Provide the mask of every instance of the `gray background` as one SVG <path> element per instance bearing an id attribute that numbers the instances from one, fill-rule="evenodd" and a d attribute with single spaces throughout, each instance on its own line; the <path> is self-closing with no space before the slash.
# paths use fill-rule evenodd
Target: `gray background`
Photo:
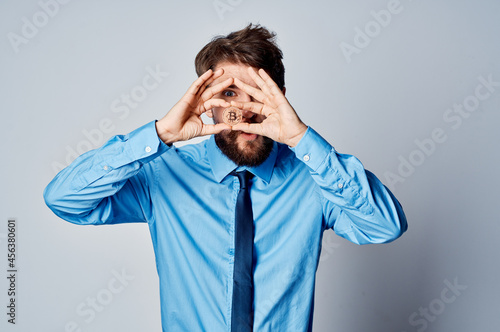
<path id="1" fill-rule="evenodd" d="M 72 324 L 82 331 L 160 331 L 158 284 L 148 227 L 140 224 L 97 227 L 80 227 L 61 221 L 44 204 L 41 191 L 56 174 L 56 164 L 62 165 L 72 157 L 70 151 L 98 145 L 113 135 L 126 133 L 151 120 L 161 118 L 182 95 L 196 77 L 193 64 L 196 53 L 215 35 L 242 28 L 249 22 L 260 23 L 276 32 L 285 57 L 287 96 L 304 121 L 318 131 L 342 153 L 354 154 L 393 191 L 402 204 L 409 220 L 409 231 L 400 239 L 389 245 L 356 246 L 329 232 L 325 238 L 317 279 L 314 330 L 343 332 L 492 331 L 500 325 L 498 243 L 500 228 L 496 211 L 499 185 L 498 162 L 500 87 L 483 88 L 478 77 L 500 82 L 500 2 L 494 0 L 472 1 L 400 0 L 397 12 L 381 26 L 371 12 L 385 10 L 395 1 L 253 1 L 247 0 L 193 1 L 71 1 L 52 8 L 52 16 L 45 14 L 37 1 L 3 0 L 0 5 L 1 145 L 0 248 L 1 276 L 6 274 L 6 226 L 8 217 L 18 218 L 18 292 L 17 325 L 6 323 L 7 279 L 0 277 L 0 331 L 71 331 Z M 113 103 L 133 90 L 141 101 L 127 113 L 113 111 Z M 156 87 L 141 97 L 141 84 L 149 69 L 165 73 Z M 98 297 L 104 305 L 91 317 L 87 300 Z M 349 57 L 342 52 L 341 45 L 362 46 Z M 369 31 L 372 38 L 363 46 L 357 28 Z M 452 114 L 449 109 L 466 102 L 471 110 Z M 111 128 L 100 137 L 96 130 L 105 118 Z M 114 273 L 124 273 L 134 279 L 116 284 Z M 440 142 L 428 143 L 435 129 L 441 132 Z M 36 32 L 22 27 L 35 21 L 39 26 Z M 111 293 L 109 284 L 122 285 L 119 292 Z M 476 89 L 481 92 L 481 100 L 474 105 Z M 84 131 L 93 133 L 94 144 L 85 136 Z M 410 159 L 417 166 L 400 166 Z M 448 290 L 454 282 L 460 289 Z M 428 144 L 420 149 L 416 141 Z"/>

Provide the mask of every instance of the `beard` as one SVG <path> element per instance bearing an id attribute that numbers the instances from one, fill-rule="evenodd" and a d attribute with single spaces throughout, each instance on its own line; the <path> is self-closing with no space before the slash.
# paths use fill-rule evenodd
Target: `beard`
<path id="1" fill-rule="evenodd" d="M 256 140 L 249 141 L 245 141 L 239 146 L 237 139 L 241 132 L 242 131 L 224 131 L 214 136 L 217 145 L 222 152 L 224 154 L 238 166 L 257 166 L 263 163 L 269 156 L 273 148 L 273 140 L 264 136 L 257 136 Z"/>

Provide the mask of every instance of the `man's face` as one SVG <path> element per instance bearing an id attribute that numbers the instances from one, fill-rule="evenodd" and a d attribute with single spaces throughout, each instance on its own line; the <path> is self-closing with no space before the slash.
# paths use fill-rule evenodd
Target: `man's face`
<path id="1" fill-rule="evenodd" d="M 240 166 L 257 166 L 266 160 L 272 149 L 273 141 L 267 137 L 238 131 L 227 130 L 215 135 L 215 140 L 218 146 L 226 156 Z M 212 86 L 231 77 L 236 78 L 253 87 L 260 89 L 249 75 L 247 70 L 249 66 L 242 64 L 238 64 L 223 62 L 214 67 L 214 72 L 220 68 L 224 68 L 224 74 L 212 83 Z M 249 95 L 235 85 L 231 85 L 225 90 L 213 97 L 231 102 L 232 100 L 242 102 L 258 102 Z M 243 115 L 242 122 L 255 123 L 261 123 L 265 118 L 265 116 L 243 110 Z M 218 123 L 222 122 L 222 114 L 225 108 L 217 107 L 213 107 L 212 114 L 208 113 L 209 116 L 213 116 L 214 122 Z"/>

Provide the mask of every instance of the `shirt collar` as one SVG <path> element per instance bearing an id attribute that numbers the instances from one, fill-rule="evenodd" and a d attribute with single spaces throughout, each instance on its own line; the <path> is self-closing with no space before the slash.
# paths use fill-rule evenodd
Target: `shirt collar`
<path id="1" fill-rule="evenodd" d="M 216 180 L 220 182 L 230 173 L 236 169 L 241 170 L 247 169 L 253 174 L 268 183 L 270 182 L 273 170 L 277 157 L 278 151 L 278 147 L 277 143 L 273 141 L 273 148 L 268 158 L 260 165 L 253 167 L 239 167 L 225 155 L 222 152 L 218 147 L 215 141 L 214 134 L 209 139 L 207 143 L 208 160 L 210 164 Z"/>

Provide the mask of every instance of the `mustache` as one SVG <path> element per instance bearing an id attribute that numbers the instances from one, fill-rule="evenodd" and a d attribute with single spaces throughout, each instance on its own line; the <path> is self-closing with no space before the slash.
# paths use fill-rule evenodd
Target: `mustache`
<path id="1" fill-rule="evenodd" d="M 243 146 L 240 148 L 236 142 L 238 137 L 243 131 L 234 131 L 228 130 L 215 135 L 215 141 L 222 153 L 239 166 L 257 166 L 264 162 L 271 153 L 273 146 L 273 140 L 264 136 L 258 136 L 256 140 L 245 142 Z"/>
<path id="2" fill-rule="evenodd" d="M 242 117 L 242 122 L 253 123 L 262 123 L 267 117 L 264 115 L 260 115 L 256 113 L 252 113 L 252 116 L 248 117 Z"/>

